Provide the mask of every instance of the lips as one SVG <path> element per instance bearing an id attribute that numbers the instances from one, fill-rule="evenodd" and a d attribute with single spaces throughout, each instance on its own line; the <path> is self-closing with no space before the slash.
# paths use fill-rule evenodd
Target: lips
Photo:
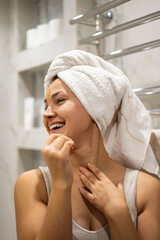
<path id="1" fill-rule="evenodd" d="M 51 132 L 55 131 L 63 127 L 65 124 L 64 122 L 56 122 L 49 124 L 49 128 Z"/>

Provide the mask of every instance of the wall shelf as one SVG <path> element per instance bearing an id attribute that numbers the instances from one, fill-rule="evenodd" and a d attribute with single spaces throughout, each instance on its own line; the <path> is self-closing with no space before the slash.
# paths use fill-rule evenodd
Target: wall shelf
<path id="1" fill-rule="evenodd" d="M 32 128 L 31 130 L 27 130 L 23 128 L 19 128 L 16 130 L 17 140 L 17 148 L 22 149 L 37 150 L 41 150 L 44 145 L 45 142 L 48 136 L 47 131 L 46 132 L 45 128 Z"/>
<path id="2" fill-rule="evenodd" d="M 48 68 L 53 59 L 58 55 L 71 50 L 79 48 L 77 39 L 79 34 L 77 26 L 71 26 L 69 23 L 70 18 L 78 14 L 82 11 L 86 11 L 87 9 L 92 8 L 94 4 L 94 0 L 83 0 L 79 1 L 77 0 L 61 1 L 54 0 L 46 3 L 46 7 L 43 6 L 32 0 L 24 1 L 26 0 L 13 0 L 13 10 L 11 16 L 14 20 L 12 26 L 11 25 L 12 35 L 15 44 L 10 55 L 10 63 L 13 74 L 13 78 L 16 85 L 14 95 L 15 97 L 17 117 L 14 126 L 18 126 L 14 129 L 16 154 L 15 159 L 18 163 L 17 173 L 18 175 L 25 171 L 27 171 L 42 164 L 43 160 L 40 152 L 48 137 L 48 134 L 42 124 L 42 119 L 44 104 L 43 100 L 44 96 L 44 79 Z M 26 49 L 28 41 L 27 34 L 28 30 L 34 29 L 43 24 L 49 24 L 50 21 L 57 18 L 61 18 L 63 22 L 62 25 L 63 30 L 61 35 L 57 34 L 57 37 L 49 41 L 35 47 Z M 27 111 L 24 103 L 27 98 L 32 98 L 34 101 L 30 106 L 34 111 L 33 115 L 31 109 L 30 113 L 31 120 L 33 116 L 33 124 L 29 125 L 34 127 L 29 130 L 25 129 L 25 114 Z"/>
<path id="3" fill-rule="evenodd" d="M 21 72 L 29 70 L 51 62 L 55 56 L 56 57 L 59 54 L 63 53 L 63 52 L 71 50 L 72 48 L 71 46 L 66 48 L 65 43 L 64 45 L 65 39 L 65 37 L 63 36 L 49 42 L 45 44 L 40 45 L 34 48 L 29 49 L 21 51 L 17 55 L 13 56 L 11 60 L 14 67 L 17 72 Z"/>

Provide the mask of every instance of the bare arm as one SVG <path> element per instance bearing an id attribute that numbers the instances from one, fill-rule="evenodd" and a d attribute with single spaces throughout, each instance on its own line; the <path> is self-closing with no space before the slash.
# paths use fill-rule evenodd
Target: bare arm
<path id="1" fill-rule="evenodd" d="M 41 227 L 45 216 L 46 210 L 46 206 L 47 198 L 42 196 L 44 195 L 48 196 L 47 195 L 45 188 L 44 183 L 39 170 L 31 170 L 31 171 L 23 173 L 18 179 L 15 186 L 15 208 L 16 216 L 17 236 L 18 240 L 24 239 L 25 240 L 31 239 L 31 240 L 35 239 L 40 230 Z M 41 184 L 42 194 L 38 194 L 41 193 L 40 188 Z"/>
<path id="2" fill-rule="evenodd" d="M 65 239 L 66 235 L 68 239 L 72 239 L 71 232 L 72 232 L 71 227 L 72 228 L 71 212 L 70 189 L 65 188 L 59 188 L 57 193 L 57 191 L 52 189 L 50 196 L 48 206 L 46 197 L 47 195 L 45 188 L 43 179 L 39 170 L 32 170 L 21 175 L 17 181 L 15 188 L 15 206 L 16 214 L 17 232 L 18 240 L 37 240 L 44 239 L 42 240 L 57 239 Z M 41 190 L 38 189 L 41 188 Z"/>
<path id="3" fill-rule="evenodd" d="M 137 190 L 139 210 L 141 212 L 138 218 L 138 232 L 132 221 L 126 202 L 122 184 L 118 184 L 117 188 L 98 168 L 91 164 L 87 167 L 91 170 L 89 171 L 85 168 L 81 168 L 81 178 L 84 184 L 90 191 L 90 192 L 82 187 L 79 189 L 82 194 L 105 215 L 109 223 L 111 232 L 112 240 L 151 240 L 149 239 L 156 240 L 160 239 L 160 232 L 159 228 L 160 222 L 160 184 L 157 180 L 150 176 L 144 173 L 140 173 L 140 178 L 138 182 L 138 190 Z"/>
<path id="4" fill-rule="evenodd" d="M 140 206 L 140 210 L 141 210 L 138 217 L 138 231 L 142 239 L 147 240 L 151 240 L 149 239 L 155 240 L 159 240 L 160 238 L 160 182 L 156 179 L 147 174 L 141 172 L 138 177 L 138 181 L 137 194 L 138 198 L 137 201 L 137 205 Z"/>
<path id="5" fill-rule="evenodd" d="M 70 240 L 72 239 L 72 221 L 71 200 L 71 188 L 64 186 L 65 187 L 61 186 L 57 189 L 53 188 L 50 195 L 49 201 L 46 212 L 46 216 L 45 216 L 43 224 L 39 234 L 36 239 L 37 240 L 46 240 L 44 239 L 51 240 L 67 239 Z"/>
<path id="6" fill-rule="evenodd" d="M 46 196 L 47 196 L 45 185 L 40 170 L 33 170 L 23 174 L 19 178 L 15 186 L 15 202 L 16 216 L 17 228 L 18 240 L 48 240 L 52 239 L 56 240 L 63 239 L 72 240 L 72 222 L 71 199 L 72 173 L 71 172 L 70 165 L 68 165 L 67 155 L 69 154 L 72 145 L 70 141 L 64 137 L 60 137 L 50 136 L 43 150 L 43 155 L 51 170 L 51 173 L 53 185 L 49 198 L 48 205 L 47 204 Z M 54 149 L 56 146 L 57 150 Z"/>
<path id="7" fill-rule="evenodd" d="M 108 213 L 105 213 L 105 215 L 108 220 L 110 226 L 110 230 L 112 238 L 112 240 L 142 240 L 133 223 L 127 206 L 120 206 L 122 207 L 115 212 L 113 212 L 108 215 Z"/>

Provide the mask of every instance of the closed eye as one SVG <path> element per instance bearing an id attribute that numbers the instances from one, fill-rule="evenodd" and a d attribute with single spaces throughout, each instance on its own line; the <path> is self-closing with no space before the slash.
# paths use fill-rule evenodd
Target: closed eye
<path id="1" fill-rule="evenodd" d="M 65 99 L 59 98 L 56 100 L 56 104 L 60 103 L 61 102 L 65 101 Z"/>

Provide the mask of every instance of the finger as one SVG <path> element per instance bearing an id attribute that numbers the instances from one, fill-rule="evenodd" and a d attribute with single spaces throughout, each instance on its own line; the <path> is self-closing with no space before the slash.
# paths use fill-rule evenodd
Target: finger
<path id="1" fill-rule="evenodd" d="M 70 153 L 70 152 L 74 147 L 75 144 L 74 143 L 72 140 L 69 140 L 65 141 L 65 142 L 61 150 L 62 155 L 65 157 L 65 156 L 68 157 Z"/>
<path id="2" fill-rule="evenodd" d="M 62 134 L 50 134 L 49 138 L 47 139 L 45 145 L 43 146 L 46 146 L 51 144 L 57 139 L 60 137 L 63 137 L 67 139 L 68 140 L 69 140 L 71 139 L 66 136 Z"/>
<path id="3" fill-rule="evenodd" d="M 105 177 L 106 179 L 106 177 L 103 172 L 99 171 L 101 170 L 99 169 L 94 165 L 90 163 L 88 163 L 88 167 L 101 182 Z"/>
<path id="4" fill-rule="evenodd" d="M 92 193 L 88 192 L 90 191 L 85 190 L 83 186 L 82 186 L 78 187 L 78 188 L 80 192 L 88 201 L 92 203 L 93 199 L 93 197 Z"/>
<path id="5" fill-rule="evenodd" d="M 50 145 L 54 140 L 60 136 L 62 135 L 60 134 L 50 134 L 47 140 L 46 141 L 44 146 Z"/>
<path id="6" fill-rule="evenodd" d="M 73 144 L 75 143 L 69 138 L 64 135 L 61 135 L 59 136 L 51 143 L 51 147 L 52 146 L 58 150 L 61 150 L 63 148 L 64 144 L 66 141 L 70 141 L 74 143 Z"/>
<path id="7" fill-rule="evenodd" d="M 97 179 L 95 175 L 90 171 L 87 169 L 83 167 L 80 167 L 79 169 L 81 173 L 83 173 L 94 185 Z"/>
<path id="8" fill-rule="evenodd" d="M 86 186 L 92 193 L 94 186 L 94 184 L 89 180 L 91 179 L 89 179 L 82 173 L 81 172 L 80 176 L 82 183 L 83 181 L 84 186 Z"/>

